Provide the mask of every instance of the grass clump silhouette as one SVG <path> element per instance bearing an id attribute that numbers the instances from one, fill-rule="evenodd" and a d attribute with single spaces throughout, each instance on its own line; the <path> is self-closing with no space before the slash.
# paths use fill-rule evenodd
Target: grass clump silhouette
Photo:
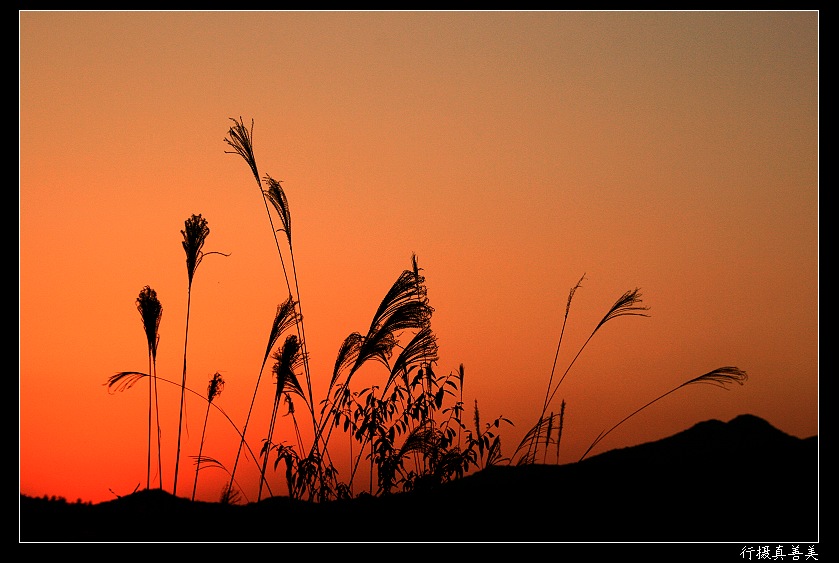
<path id="1" fill-rule="evenodd" d="M 218 468 L 230 475 L 221 492 L 220 503 L 236 503 L 248 497 L 236 478 L 242 459 L 249 456 L 259 475 L 255 500 L 274 495 L 270 484 L 282 478 L 286 495 L 295 499 L 320 502 L 366 495 L 383 496 L 399 492 L 430 489 L 491 465 L 547 463 L 549 448 L 554 447 L 557 465 L 567 406 L 563 398 L 557 412 L 549 411 L 563 381 L 594 335 L 607 323 L 620 317 L 648 316 L 638 288 L 628 291 L 618 298 L 590 334 L 557 381 L 557 362 L 573 298 L 586 276 L 570 289 L 557 348 L 540 414 L 510 458 L 502 453 L 500 427 L 513 422 L 502 416 L 482 424 L 477 399 L 472 408 L 471 425 L 467 424 L 463 394 L 465 366 L 445 375 L 437 375 L 438 343 L 430 322 L 435 309 L 429 303 L 426 279 L 415 255 L 383 297 L 365 332 L 352 331 L 340 344 L 323 399 L 315 403 L 292 240 L 290 203 L 280 182 L 269 175 L 260 176 L 253 147 L 253 120 L 248 129 L 241 118 L 233 118 L 224 141 L 230 149 L 224 152 L 242 157 L 257 183 L 281 265 L 286 289 L 272 321 L 250 404 L 241 430 L 214 401 L 225 383 L 217 372 L 210 381 L 206 395 L 192 391 L 186 384 L 186 336 L 181 384 L 157 377 L 154 362 L 161 308 L 152 289 L 144 288 L 148 310 L 143 316 L 149 347 L 149 374 L 133 371 L 120 372 L 107 379 L 108 392 L 126 390 L 145 377 L 150 377 L 150 436 L 152 393 L 159 381 L 179 386 L 181 394 L 174 494 L 177 490 L 177 466 L 181 452 L 180 436 L 186 392 L 207 402 L 192 494 L 194 501 L 199 469 Z M 237 431 L 239 443 L 230 471 L 219 459 L 204 455 L 206 423 L 213 406 Z M 247 439 L 258 391 L 270 359 L 275 388 L 260 452 L 256 456 Z M 622 423 L 676 390 L 693 383 L 711 383 L 725 388 L 730 383 L 744 384 L 746 373 L 730 365 L 689 380 L 646 404 L 597 437 L 585 453 L 584 457 Z M 187 335 L 192 277 L 203 256 L 202 248 L 209 231 L 205 218 L 194 214 L 185 224 L 183 245 L 188 257 Z M 332 451 L 336 446 L 349 454 L 349 469 L 346 476 L 339 474 Z M 279 422 L 288 416 L 291 431 L 286 433 Z M 152 443 L 149 437 L 149 474 Z"/>
<path id="2" fill-rule="evenodd" d="M 553 384 L 557 361 L 570 310 L 572 300 L 577 290 L 581 288 L 585 275 L 569 290 L 561 331 L 541 413 L 537 421 L 526 434 L 513 455 L 515 462 L 520 465 L 536 463 L 540 443 L 544 448 L 543 460 L 546 459 L 548 448 L 553 444 L 556 448 L 556 455 L 558 460 L 566 403 L 562 400 L 559 413 L 546 414 L 562 383 L 577 360 L 596 333 L 609 321 L 623 316 L 638 316 L 647 317 L 646 311 L 650 309 L 642 304 L 642 297 L 639 288 L 625 292 L 612 306 L 591 332 L 571 361 L 556 384 Z M 684 386 L 695 383 L 709 383 L 725 389 L 732 383 L 743 385 L 747 378 L 746 372 L 734 366 L 724 366 L 683 383 L 644 405 L 627 416 L 608 430 L 600 433 L 584 453 L 580 459 L 584 459 L 601 440 L 623 423 L 651 405 Z M 557 431 L 555 439 L 552 434 L 554 426 Z"/>

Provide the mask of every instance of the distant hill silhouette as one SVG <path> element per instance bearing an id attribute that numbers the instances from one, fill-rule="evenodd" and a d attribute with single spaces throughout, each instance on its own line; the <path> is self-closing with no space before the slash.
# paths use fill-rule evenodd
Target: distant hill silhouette
<path id="1" fill-rule="evenodd" d="M 816 543 L 819 538 L 818 436 L 802 439 L 784 433 L 757 416 L 741 415 L 726 423 L 713 419 L 662 440 L 609 451 L 570 465 L 495 466 L 430 491 L 403 493 L 381 498 L 367 497 L 317 504 L 276 497 L 242 506 L 189 501 L 159 490 L 148 490 L 94 505 L 74 504 L 20 496 L 20 541 L 25 542 L 203 541 L 226 542 L 340 541 L 393 542 L 667 542 Z"/>

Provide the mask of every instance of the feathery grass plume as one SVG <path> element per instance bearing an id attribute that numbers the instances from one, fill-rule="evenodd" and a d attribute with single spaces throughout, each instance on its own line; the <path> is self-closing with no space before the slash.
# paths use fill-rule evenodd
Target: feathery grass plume
<path id="1" fill-rule="evenodd" d="M 239 154 L 249 166 L 254 176 L 262 198 L 280 259 L 284 278 L 289 294 L 292 295 L 291 285 L 283 256 L 277 236 L 277 232 L 268 205 L 269 196 L 263 189 L 255 159 L 253 149 L 252 139 L 253 119 L 250 132 L 244 125 L 241 115 L 239 119 L 230 118 L 235 124 L 228 129 L 228 136 L 223 140 L 235 150 L 224 152 L 228 154 Z M 290 228 L 290 215 L 286 216 L 289 206 L 285 205 L 285 212 L 280 211 L 285 226 L 285 219 L 288 219 L 288 224 Z M 290 232 L 286 232 L 290 242 Z"/>
<path id="2" fill-rule="evenodd" d="M 268 187 L 265 191 L 265 198 L 273 205 L 279 216 L 283 226 L 281 230 L 285 232 L 289 245 L 291 245 L 291 216 L 288 201 L 284 191 L 281 185 L 281 181 L 278 181 L 266 174 L 264 178 Z"/>
<path id="3" fill-rule="evenodd" d="M 462 430 L 463 425 L 460 422 L 464 403 L 463 402 L 463 397 L 465 374 L 464 364 L 460 363 L 458 370 L 458 376 L 459 400 L 456 404 L 453 410 L 454 416 L 458 423 L 457 433 L 458 439 L 458 450 L 461 446 Z"/>
<path id="4" fill-rule="evenodd" d="M 268 199 L 266 193 L 263 189 L 255 159 L 253 149 L 252 139 L 253 119 L 250 132 L 244 125 L 241 115 L 238 121 L 234 118 L 230 118 L 235 124 L 228 129 L 228 137 L 225 137 L 224 141 L 235 150 L 231 151 L 225 151 L 226 154 L 239 154 L 243 158 L 250 168 L 253 174 L 262 198 L 280 259 L 284 277 L 289 294 L 292 294 L 290 282 L 278 239 L 268 204 Z"/>
<path id="5" fill-rule="evenodd" d="M 123 371 L 109 377 L 105 384 L 109 394 L 120 392 L 130 389 L 135 384 L 144 378 L 149 377 L 151 381 L 151 377 L 147 373 L 132 371 Z"/>
<path id="6" fill-rule="evenodd" d="M 431 458 L 439 452 L 443 438 L 443 433 L 438 429 L 430 425 L 429 421 L 425 421 L 409 433 L 404 442 L 401 451 L 402 455 L 413 452 L 418 452 Z"/>
<path id="7" fill-rule="evenodd" d="M 360 368 L 362 364 L 371 359 L 381 362 L 385 367 L 389 368 L 389 361 L 394 347 L 398 341 L 397 336 L 401 331 L 412 330 L 421 330 L 428 327 L 432 309 L 425 303 L 417 301 L 409 301 L 400 304 L 397 308 L 388 311 L 388 316 L 382 319 L 375 325 L 371 326 L 371 330 L 361 343 L 358 357 L 351 373 Z"/>
<path id="8" fill-rule="evenodd" d="M 407 330 L 421 330 L 427 328 L 432 309 L 423 303 L 415 301 L 409 301 L 398 304 L 399 306 L 388 310 L 387 316 L 377 320 L 371 327 L 367 335 L 359 341 L 358 353 L 347 378 L 353 374 L 365 363 L 370 360 L 374 360 L 383 364 L 386 368 L 390 369 L 389 361 L 394 347 L 397 345 L 399 332 Z"/>
<path id="9" fill-rule="evenodd" d="M 182 386 L 179 409 L 179 422 L 173 491 L 173 495 L 177 496 L 177 488 L 179 472 L 179 464 L 181 449 L 181 442 L 185 404 L 184 405 L 187 370 L 187 348 L 191 300 L 191 290 L 195 272 L 206 254 L 202 250 L 210 231 L 206 219 L 200 214 L 192 214 L 185 222 L 184 230 L 180 231 L 183 238 L 182 245 L 186 255 L 186 263 L 188 278 L 188 293 L 183 361 Z"/>
<path id="10" fill-rule="evenodd" d="M 382 328 L 388 321 L 392 317 L 408 303 L 417 303 L 424 307 L 428 307 L 427 290 L 424 284 L 425 278 L 419 274 L 419 270 L 416 265 L 416 256 L 412 254 L 412 269 L 403 271 L 391 287 L 381 302 L 371 322 L 368 334 L 376 332 Z M 430 314 L 434 310 L 429 308 L 428 315 L 423 321 L 430 321 Z M 423 323 L 416 328 L 422 328 Z"/>
<path id="11" fill-rule="evenodd" d="M 625 292 L 614 304 L 593 330 L 568 366 L 546 402 L 546 405 L 550 404 L 557 391 L 574 364 L 593 337 L 602 326 L 610 320 L 624 316 L 635 316 L 650 317 L 644 311 L 648 311 L 650 307 L 642 306 L 642 296 L 638 287 L 636 289 Z"/>
<path id="12" fill-rule="evenodd" d="M 479 438 L 481 435 L 480 420 L 480 416 L 478 406 L 478 402 L 476 398 L 474 401 L 474 411 L 473 418 L 476 434 Z"/>
<path id="13" fill-rule="evenodd" d="M 429 326 L 422 328 L 403 349 L 393 363 L 391 370 L 390 376 L 382 391 L 384 393 L 388 390 L 396 378 L 401 375 L 405 388 L 409 387 L 408 373 L 419 364 L 426 364 L 432 362 L 436 362 L 438 358 L 438 346 L 436 337 Z"/>
<path id="14" fill-rule="evenodd" d="M 276 342 L 284 332 L 292 326 L 298 323 L 298 314 L 296 308 L 296 303 L 290 294 L 286 301 L 278 305 L 269 333 L 268 341 L 263 359 L 260 368 L 251 402 L 241 436 L 241 440 L 239 445 L 231 474 L 230 486 L 232 487 L 242 450 L 246 440 L 246 434 L 258 391 L 264 369 L 273 348 Z"/>
<path id="15" fill-rule="evenodd" d="M 192 496 L 194 502 L 197 486 L 198 475 L 201 463 L 206 432 L 207 423 L 212 402 L 223 391 L 224 385 L 224 380 L 219 372 L 215 372 L 209 382 L 207 390 L 207 401 L 208 401 L 199 449 L 198 457 L 196 459 L 196 468 Z"/>
<path id="16" fill-rule="evenodd" d="M 186 256 L 186 262 L 189 285 L 193 280 L 194 274 L 204 255 L 202 250 L 210 231 L 207 220 L 200 214 L 196 215 L 194 214 L 184 222 L 185 228 L 181 232 L 183 239 L 182 243 Z"/>
<path id="17" fill-rule="evenodd" d="M 536 458 L 539 444 L 536 440 L 540 440 L 546 430 L 552 423 L 551 418 L 555 415 L 551 414 L 550 416 L 544 416 L 540 417 L 536 424 L 530 428 L 521 441 L 513 454 L 513 458 L 517 458 L 516 465 L 526 465 L 536 463 Z M 546 437 L 544 441 L 548 442 Z"/>
<path id="18" fill-rule="evenodd" d="M 576 292 L 580 287 L 585 277 L 585 272 L 576 284 L 570 289 L 567 300 L 564 317 L 557 345 L 554 359 L 543 405 L 542 410 L 540 414 L 540 418 L 544 417 L 549 405 L 549 400 L 559 354 L 570 311 L 571 302 Z M 534 445 L 538 444 L 539 438 L 537 434 L 535 441 L 531 443 Z"/>
<path id="19" fill-rule="evenodd" d="M 132 371 L 123 371 L 110 376 L 104 384 L 109 394 L 113 394 L 117 392 L 122 392 L 132 388 L 137 383 L 143 379 L 151 376 L 147 373 Z M 236 425 L 227 413 L 216 404 L 209 401 L 207 396 L 191 389 L 187 387 L 186 391 L 199 398 L 208 402 L 209 405 L 216 409 L 228 422 L 240 438 L 243 437 L 243 433 Z M 162 377 L 157 377 L 157 381 L 180 387 L 180 384 Z M 244 444 L 250 454 L 252 460 L 258 469 L 257 457 L 249 446 Z"/>
<path id="20" fill-rule="evenodd" d="M 238 504 L 242 493 L 241 489 L 234 489 L 232 485 L 226 483 L 222 488 L 220 495 L 219 503 L 223 505 L 233 505 Z"/>
<path id="21" fill-rule="evenodd" d="M 257 500 L 261 500 L 262 486 L 265 479 L 268 457 L 274 434 L 278 409 L 284 395 L 289 394 L 297 394 L 305 400 L 304 393 L 296 374 L 296 370 L 302 366 L 303 361 L 301 344 L 298 339 L 297 335 L 291 334 L 286 339 L 281 349 L 274 353 L 275 364 L 273 370 L 276 380 L 276 388 L 273 407 L 267 437 L 265 443 L 263 463 Z"/>
<path id="22" fill-rule="evenodd" d="M 297 376 L 296 372 L 302 365 L 303 360 L 302 351 L 302 344 L 296 335 L 292 334 L 287 336 L 282 348 L 276 352 L 272 356 L 275 360 L 275 364 L 273 368 L 277 386 L 275 396 L 280 397 L 286 393 L 298 395 L 305 400 L 304 392 Z"/>
<path id="23" fill-rule="evenodd" d="M 157 296 L 156 291 L 149 286 L 145 286 L 141 291 L 136 301 L 138 311 L 140 312 L 147 341 L 149 353 L 154 360 L 156 357 L 159 341 L 159 328 L 162 315 L 162 306 Z"/>
<path id="24" fill-rule="evenodd" d="M 560 447 L 562 435 L 564 424 L 564 418 L 566 406 L 566 401 L 563 399 L 561 402 L 559 417 L 559 421 L 557 430 L 556 449 L 556 464 L 559 465 L 559 459 Z"/>
<path id="25" fill-rule="evenodd" d="M 388 291 L 375 312 L 366 336 L 362 336 L 358 333 L 352 333 L 343 342 L 337 358 L 330 386 L 333 399 L 331 406 L 325 401 L 320 414 L 321 418 L 316 431 L 316 436 L 321 437 L 328 427 L 330 432 L 323 438 L 325 448 L 332 433 L 332 420 L 344 407 L 349 396 L 347 392 L 352 376 L 369 360 L 379 361 L 390 371 L 389 362 L 393 349 L 398 344 L 398 336 L 404 331 L 420 331 L 430 327 L 430 320 L 434 310 L 428 303 L 427 292 L 424 284 L 425 278 L 420 275 L 414 254 L 412 260 L 412 269 L 403 271 Z M 347 372 L 342 382 L 338 381 L 345 368 Z"/>
<path id="26" fill-rule="evenodd" d="M 268 343 L 263 361 L 263 365 L 266 362 L 276 342 L 281 335 L 292 326 L 296 325 L 299 319 L 299 315 L 296 310 L 296 302 L 290 295 L 286 301 L 278 305 L 272 325 L 270 330 Z"/>
<path id="27" fill-rule="evenodd" d="M 635 288 L 624 293 L 616 302 L 609 311 L 594 329 L 594 333 L 604 324 L 608 321 L 617 317 L 631 315 L 648 317 L 648 315 L 642 312 L 650 309 L 640 305 L 641 300 L 640 288 Z"/>
<path id="28" fill-rule="evenodd" d="M 545 415 L 562 383 L 581 354 L 593 337 L 604 324 L 613 319 L 624 316 L 650 316 L 645 313 L 649 308 L 642 305 L 642 298 L 639 288 L 625 292 L 613 305 L 595 327 L 566 368 L 562 376 L 556 384 L 552 386 L 558 356 L 570 310 L 571 301 L 585 278 L 584 274 L 577 283 L 569 292 L 564 318 L 553 366 L 546 393 L 546 397 L 538 421 L 532 429 L 533 433 L 526 436 L 529 441 L 526 445 L 528 450 L 518 462 L 532 463 L 536 461 L 536 450 L 541 442 L 541 432 L 546 420 Z M 549 440 L 544 444 L 547 448 Z"/>
<path id="29" fill-rule="evenodd" d="M 348 368 L 355 364 L 358 357 L 360 347 L 364 337 L 359 332 L 353 332 L 345 338 L 340 347 L 336 359 L 332 377 L 330 383 L 330 389 L 334 386 L 342 373 Z"/>
<path id="30" fill-rule="evenodd" d="M 225 153 L 232 154 L 239 154 L 246 162 L 250 168 L 258 184 L 260 183 L 259 175 L 253 151 L 252 137 L 253 119 L 250 131 L 244 126 L 244 122 L 241 116 L 238 121 L 234 118 L 229 119 L 235 123 L 229 129 L 228 133 L 229 137 L 225 137 L 224 141 L 235 150 L 231 151 L 225 151 Z"/>
<path id="31" fill-rule="evenodd" d="M 308 361 L 308 355 L 305 350 L 306 342 L 298 279 L 291 240 L 291 218 L 287 198 L 278 181 L 266 175 L 265 179 L 269 186 L 267 190 L 263 189 L 255 159 L 253 148 L 253 119 L 250 131 L 244 126 L 244 122 L 240 115 L 240 119 L 230 118 L 235 123 L 228 131 L 228 136 L 224 140 L 234 150 L 224 152 L 241 155 L 252 171 L 260 191 L 271 228 L 272 233 L 280 260 L 284 278 L 289 295 L 296 295 L 297 304 L 300 314 L 297 320 L 298 337 L 303 343 L 303 364 L 308 392 L 308 405 L 315 434 L 317 435 L 317 425 L 315 421 L 312 386 Z M 275 208 L 283 225 L 282 229 L 286 234 L 288 241 L 295 287 L 296 291 L 292 292 L 288 271 L 286 267 L 273 219 L 268 204 L 269 200 Z"/>
<path id="32" fill-rule="evenodd" d="M 298 336 L 301 340 L 303 347 L 303 366 L 307 387 L 309 391 L 307 404 L 312 415 L 313 428 L 316 433 L 317 429 L 314 419 L 314 401 L 308 362 L 308 355 L 305 350 L 306 342 L 304 325 L 302 321 L 302 306 L 300 302 L 300 293 L 291 233 L 291 215 L 288 200 L 280 182 L 266 174 L 264 179 L 269 187 L 263 192 L 266 200 L 272 204 L 279 216 L 282 226 L 280 230 L 286 233 L 297 299 L 297 305 L 300 310 L 297 326 L 298 330 Z M 288 275 L 286 279 L 288 284 Z"/>
<path id="33" fill-rule="evenodd" d="M 147 476 L 147 489 L 150 488 L 152 417 L 153 403 L 157 424 L 158 468 L 160 489 L 162 489 L 162 471 L 160 437 L 159 409 L 157 391 L 156 357 L 159 341 L 159 328 L 162 317 L 162 306 L 154 289 L 147 285 L 140 292 L 136 302 L 137 308 L 141 316 L 147 341 L 149 361 L 149 371 L 152 375 L 149 381 L 148 445 Z"/>
<path id="34" fill-rule="evenodd" d="M 606 431 L 600 433 L 580 458 L 580 462 L 589 454 L 592 449 L 610 433 L 629 419 L 656 402 L 679 389 L 692 384 L 710 384 L 728 390 L 729 384 L 737 384 L 742 386 L 748 378 L 747 373 L 739 368 L 732 366 L 724 366 L 689 380 L 679 385 L 649 402 L 636 410 L 630 414 Z"/>
<path id="35" fill-rule="evenodd" d="M 543 456 L 543 463 L 547 462 L 546 461 L 548 451 L 548 447 L 547 447 L 550 442 L 551 436 L 553 429 L 554 416 L 555 416 L 553 412 L 551 412 L 548 418 L 548 424 L 546 432 L 546 445 L 545 450 Z"/>

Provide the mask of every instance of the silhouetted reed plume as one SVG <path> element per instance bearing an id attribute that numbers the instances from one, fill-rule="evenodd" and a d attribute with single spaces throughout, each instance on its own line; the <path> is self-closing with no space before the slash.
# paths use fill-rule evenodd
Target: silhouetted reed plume
<path id="1" fill-rule="evenodd" d="M 235 153 L 239 154 L 247 163 L 261 189 L 260 178 L 253 150 L 252 139 L 253 119 L 250 130 L 245 127 L 241 116 L 238 121 L 234 118 L 230 118 L 235 124 L 229 129 L 228 138 L 225 138 L 225 142 L 233 148 Z M 232 151 L 224 151 L 230 153 Z"/>
<path id="2" fill-rule="evenodd" d="M 156 357 L 159 340 L 159 328 L 162 316 L 162 306 L 157 296 L 156 291 L 146 285 L 141 291 L 136 301 L 136 305 L 141 316 L 148 346 L 149 372 L 152 376 L 149 381 L 148 447 L 147 488 L 150 488 L 152 417 L 152 409 L 154 404 L 155 416 L 157 424 L 158 467 L 160 488 L 162 488 L 162 472 L 160 438 L 159 411 L 157 390 Z"/>
<path id="3" fill-rule="evenodd" d="M 302 366 L 303 362 L 302 348 L 296 334 L 288 335 L 281 349 L 274 353 L 275 363 L 273 369 L 276 386 L 273 405 L 267 435 L 262 453 L 264 457 L 257 500 L 261 499 L 263 482 L 265 481 L 265 474 L 269 455 L 271 448 L 279 407 L 284 398 L 290 406 L 290 413 L 293 417 L 292 394 L 296 394 L 305 400 L 305 396 L 295 371 Z M 298 441 L 298 447 L 303 447 L 302 443 Z"/>
<path id="4" fill-rule="evenodd" d="M 288 243 L 291 247 L 291 218 L 290 209 L 287 198 L 284 191 L 281 186 L 280 182 L 274 179 L 266 173 L 265 180 L 269 187 L 265 191 L 265 197 L 273 206 L 277 212 L 282 224 L 282 228 L 280 230 L 286 234 Z"/>
<path id="5" fill-rule="evenodd" d="M 645 313 L 649 308 L 641 305 L 642 299 L 638 288 L 625 292 L 612 306 L 591 332 L 565 370 L 558 382 L 552 387 L 556 364 L 566 327 L 572 300 L 576 292 L 580 288 L 585 276 L 584 274 L 580 279 L 569 291 L 562 326 L 544 402 L 541 412 L 536 424 L 527 433 L 517 449 L 514 456 L 521 454 L 518 460 L 518 464 L 535 463 L 543 429 L 547 432 L 544 441 L 546 449 L 550 441 L 550 432 L 553 426 L 553 413 L 546 419 L 546 413 L 561 384 L 587 345 L 602 326 L 609 321 L 624 316 L 650 316 Z M 564 405 L 562 410 L 564 415 Z"/>
<path id="6" fill-rule="evenodd" d="M 306 403 L 311 415 L 312 424 L 316 434 L 314 418 L 314 403 L 311 378 L 306 347 L 305 328 L 291 234 L 291 216 L 289 203 L 280 181 L 276 180 L 269 175 L 264 176 L 268 187 L 264 190 L 255 159 L 253 147 L 253 119 L 249 130 L 245 125 L 241 115 L 238 120 L 230 117 L 233 124 L 228 131 L 228 135 L 223 141 L 234 150 L 225 152 L 229 154 L 238 154 L 245 160 L 254 176 L 262 198 L 280 260 L 284 278 L 289 296 L 294 302 L 299 314 L 294 316 L 299 340 L 302 346 L 303 366 L 307 390 L 303 396 L 308 399 Z M 295 289 L 292 291 L 289 275 L 277 235 L 278 232 L 285 232 L 291 263 Z M 275 227 L 274 221 L 268 203 L 275 209 L 282 225 L 279 229 Z"/>
<path id="7" fill-rule="evenodd" d="M 299 315 L 295 307 L 296 303 L 289 294 L 289 296 L 284 303 L 278 305 L 269 333 L 268 341 L 262 361 L 248 412 L 242 432 L 242 436 L 233 466 L 229 486 L 232 487 L 235 476 L 238 466 L 241 453 L 246 440 L 246 434 L 256 399 L 263 371 L 268 360 L 271 355 L 271 351 L 282 334 L 292 326 L 296 326 Z"/>
<path id="8" fill-rule="evenodd" d="M 203 451 L 206 433 L 207 423 L 209 416 L 210 408 L 214 399 L 223 392 L 224 382 L 223 378 L 219 372 L 215 372 L 208 384 L 207 393 L 207 404 L 198 455 L 196 459 L 196 468 L 192 496 L 194 502 L 197 486 L 198 476 L 202 460 Z"/>
<path id="9" fill-rule="evenodd" d="M 585 278 L 585 274 L 569 292 L 562 327 L 542 411 L 535 425 L 528 431 L 516 450 L 513 457 L 517 459 L 517 464 L 529 464 L 536 463 L 538 449 L 542 443 L 546 449 L 542 460 L 546 459 L 547 449 L 552 442 L 552 429 L 557 428 L 557 436 L 555 440 L 557 461 L 559 464 L 559 447 L 564 421 L 566 402 L 562 401 L 559 415 L 552 413 L 546 417 L 548 407 L 558 391 L 559 387 L 582 352 L 599 329 L 610 320 L 625 316 L 650 316 L 645 313 L 649 308 L 642 305 L 641 293 L 638 288 L 626 292 L 618 299 L 595 327 L 576 354 L 557 383 L 553 385 L 556 364 L 570 309 L 571 301 Z M 580 459 L 584 459 L 600 441 L 624 422 L 644 409 L 678 389 L 693 383 L 706 383 L 725 388 L 730 383 L 743 384 L 747 377 L 745 372 L 736 367 L 726 366 L 712 371 L 690 380 L 680 385 L 646 404 L 623 419 L 607 431 L 602 432 L 589 447 Z"/>
<path id="10" fill-rule="evenodd" d="M 265 200 L 271 203 L 280 219 L 282 227 L 276 231 L 285 232 L 292 266 L 292 272 L 295 287 L 294 291 L 297 297 L 297 307 L 300 313 L 297 318 L 298 337 L 302 346 L 302 359 L 308 394 L 308 402 L 310 410 L 314 415 L 314 402 L 311 379 L 308 364 L 308 354 L 306 353 L 305 328 L 303 321 L 302 307 L 292 238 L 290 206 L 286 195 L 279 181 L 266 174 L 264 178 L 268 186 L 264 193 Z"/>
<path id="11" fill-rule="evenodd" d="M 193 214 L 184 222 L 185 228 L 180 232 L 183 238 L 182 245 L 186 255 L 186 264 L 188 277 L 186 323 L 184 343 L 183 366 L 181 393 L 179 411 L 179 419 L 173 490 L 173 494 L 177 496 L 177 491 L 183 422 L 185 409 L 184 396 L 186 388 L 187 368 L 187 349 L 192 289 L 195 272 L 205 256 L 209 254 L 224 254 L 219 252 L 204 253 L 202 249 L 210 232 L 207 220 L 200 214 Z"/>

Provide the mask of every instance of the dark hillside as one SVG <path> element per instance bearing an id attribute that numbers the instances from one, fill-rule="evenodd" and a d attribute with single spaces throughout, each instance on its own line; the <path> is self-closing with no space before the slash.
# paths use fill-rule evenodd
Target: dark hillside
<path id="1" fill-rule="evenodd" d="M 819 538 L 818 437 L 800 439 L 783 433 L 760 418 L 744 414 L 727 423 L 712 419 L 660 441 L 614 450 L 568 465 L 496 466 L 430 491 L 314 504 L 278 497 L 243 506 L 225 506 L 214 503 L 191 502 L 158 490 L 144 491 L 97 505 L 82 505 L 20 497 L 20 540 L 57 542 L 168 541 L 235 542 L 333 541 L 586 542 L 671 542 L 816 543 Z"/>

